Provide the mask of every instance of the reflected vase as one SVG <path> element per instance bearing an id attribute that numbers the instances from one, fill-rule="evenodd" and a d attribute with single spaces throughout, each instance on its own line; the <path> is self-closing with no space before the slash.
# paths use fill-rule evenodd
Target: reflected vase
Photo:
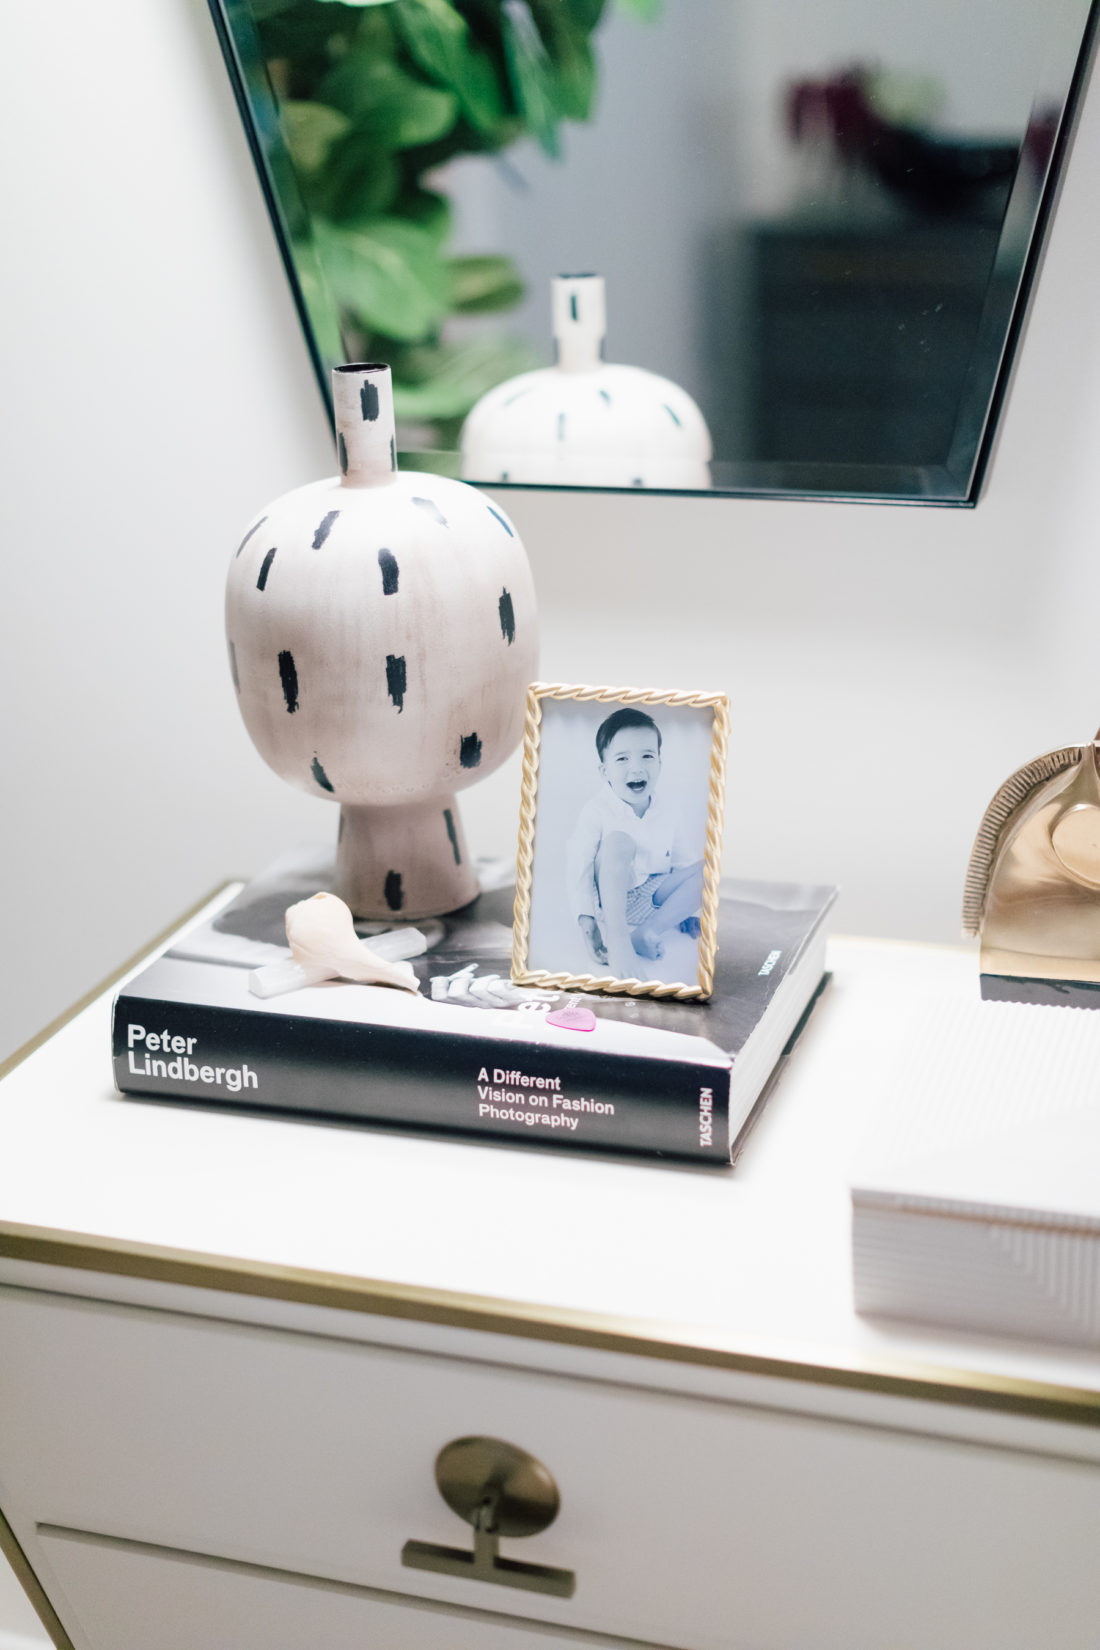
<path id="1" fill-rule="evenodd" d="M 464 423 L 461 439 L 462 475 L 474 481 L 699 491 L 710 488 L 711 439 L 700 409 L 688 393 L 670 380 L 642 368 L 603 361 L 607 300 L 602 276 L 560 275 L 552 281 L 552 321 L 557 365 L 519 375 L 492 389 L 476 403 Z"/>

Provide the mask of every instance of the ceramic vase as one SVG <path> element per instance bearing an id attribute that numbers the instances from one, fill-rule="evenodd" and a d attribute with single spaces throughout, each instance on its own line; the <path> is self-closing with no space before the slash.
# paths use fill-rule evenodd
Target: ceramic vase
<path id="1" fill-rule="evenodd" d="M 461 435 L 462 474 L 473 481 L 701 490 L 710 487 L 711 438 L 700 410 L 690 396 L 672 381 L 640 368 L 604 363 L 602 356 L 606 327 L 605 284 L 598 275 L 563 275 L 552 281 L 552 319 L 557 365 L 520 375 L 490 390 L 470 411 Z"/>
<path id="2" fill-rule="evenodd" d="M 254 518 L 232 560 L 227 583 L 226 622 L 232 676 L 244 725 L 264 760 L 290 785 L 341 804 L 335 888 L 359 917 L 415 919 L 456 909 L 476 897 L 478 883 L 466 847 L 454 793 L 493 771 L 514 749 L 522 736 L 526 686 L 537 675 L 537 625 L 533 585 L 524 547 L 507 514 L 474 488 L 449 478 L 398 470 L 389 367 L 357 363 L 334 369 L 333 389 L 340 474 L 284 494 Z"/>

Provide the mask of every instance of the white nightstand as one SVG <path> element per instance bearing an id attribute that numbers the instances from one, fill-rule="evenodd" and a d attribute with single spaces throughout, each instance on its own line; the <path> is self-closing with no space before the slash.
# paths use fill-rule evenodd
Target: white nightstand
<path id="1" fill-rule="evenodd" d="M 838 940 L 829 950 L 833 978 L 736 1171 L 699 1171 L 121 1099 L 110 1087 L 108 991 L 11 1070 L 0 1093 L 0 1533 L 58 1644 L 93 1650 L 538 1650 L 639 1643 L 688 1650 L 1096 1650 L 1100 1642 L 1100 1358 L 857 1319 L 851 1308 L 847 1160 L 886 1070 L 900 1005 L 928 988 L 974 989 L 974 956 L 948 949 Z M 470 1435 L 507 1441 L 546 1466 L 561 1496 L 558 1516 L 537 1534 L 499 1541 L 506 1561 L 573 1574 L 572 1596 L 405 1564 L 407 1541 L 472 1551 L 474 1533 L 442 1500 L 432 1470 L 442 1446 Z"/>

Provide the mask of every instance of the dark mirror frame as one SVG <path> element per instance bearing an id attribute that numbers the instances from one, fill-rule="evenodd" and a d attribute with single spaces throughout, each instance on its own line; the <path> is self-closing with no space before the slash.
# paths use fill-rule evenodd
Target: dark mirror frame
<path id="1" fill-rule="evenodd" d="M 1019 275 L 1010 292 L 987 290 L 975 348 L 960 397 L 952 447 L 944 466 L 861 465 L 832 462 L 755 461 L 715 462 L 713 487 L 705 490 L 645 489 L 677 496 L 747 497 L 972 507 L 980 496 L 1055 207 L 1097 46 L 1100 0 L 1089 0 L 1087 19 L 1067 74 L 1061 105 Z M 341 340 L 339 317 L 314 242 L 310 218 L 282 132 L 277 100 L 266 69 L 248 0 L 207 0 L 324 403 L 331 420 L 330 370 L 347 359 Z M 399 455 L 403 466 L 459 475 L 459 454 L 413 451 Z M 477 478 L 485 486 L 583 492 L 634 491 L 607 487 L 544 487 Z"/>

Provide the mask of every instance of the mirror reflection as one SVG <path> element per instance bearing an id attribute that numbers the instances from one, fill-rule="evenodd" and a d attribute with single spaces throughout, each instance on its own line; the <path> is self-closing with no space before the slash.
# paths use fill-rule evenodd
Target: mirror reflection
<path id="1" fill-rule="evenodd" d="M 389 361 L 405 462 L 495 483 L 972 501 L 978 490 L 1092 30 L 1088 0 L 636 0 L 211 0 L 321 379 L 338 359 Z"/>

